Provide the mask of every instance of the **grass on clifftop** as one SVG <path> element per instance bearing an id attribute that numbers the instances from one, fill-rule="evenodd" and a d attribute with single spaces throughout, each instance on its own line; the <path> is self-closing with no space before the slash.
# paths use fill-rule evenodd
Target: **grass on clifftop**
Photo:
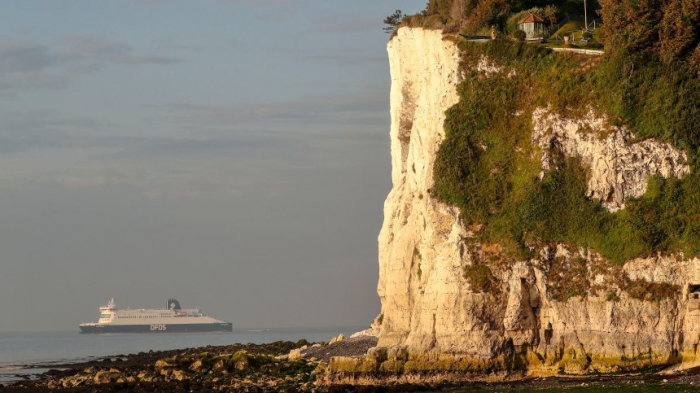
<path id="1" fill-rule="evenodd" d="M 603 59 L 551 53 L 546 50 L 504 39 L 482 44 L 462 42 L 464 80 L 458 88 L 461 101 L 447 111 L 446 136 L 437 154 L 432 195 L 443 201 L 460 207 L 466 224 L 482 224 L 480 235 L 483 241 L 501 243 L 514 257 L 527 258 L 535 247 L 557 242 L 590 247 L 618 264 L 633 257 L 682 251 L 689 255 L 700 255 L 700 177 L 696 174 L 700 138 L 700 83 L 695 75 L 681 67 L 669 68 L 652 58 L 621 53 Z M 585 197 L 588 171 L 576 158 L 565 158 L 553 147 L 554 169 L 541 180 L 537 176 L 540 171 L 539 154 L 532 145 L 532 113 L 535 108 L 548 106 L 565 117 L 581 117 L 591 106 L 598 114 L 606 114 L 613 125 L 627 125 L 639 139 L 652 138 L 669 143 L 687 153 L 692 173 L 681 180 L 656 178 L 650 179 L 647 193 L 639 199 L 628 200 L 625 210 L 610 214 L 597 201 Z M 483 54 L 505 70 L 487 77 L 473 70 Z"/>

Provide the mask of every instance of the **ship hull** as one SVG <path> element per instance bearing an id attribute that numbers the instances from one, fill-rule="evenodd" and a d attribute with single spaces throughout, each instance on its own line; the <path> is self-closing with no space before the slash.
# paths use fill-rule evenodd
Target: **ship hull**
<path id="1" fill-rule="evenodd" d="M 80 333 L 87 334 L 129 333 L 179 333 L 202 332 L 232 332 L 232 323 L 222 323 L 190 324 L 164 324 L 142 325 L 80 325 Z"/>

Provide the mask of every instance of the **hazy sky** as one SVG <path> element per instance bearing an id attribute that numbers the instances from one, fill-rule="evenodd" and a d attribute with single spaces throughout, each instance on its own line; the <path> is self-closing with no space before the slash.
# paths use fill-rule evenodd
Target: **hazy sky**
<path id="1" fill-rule="evenodd" d="M 201 305 L 205 313 L 234 323 L 234 327 L 367 325 L 379 311 L 377 285 L 377 237 L 382 221 L 382 203 L 390 188 L 389 115 L 389 79 L 382 19 L 398 8 L 411 13 L 423 8 L 427 0 L 55 0 L 5 1 L 0 21 L 0 331 L 49 330 L 77 330 L 77 323 L 97 320 L 98 308 L 113 296 L 121 307 L 163 307 L 168 297 L 178 297 L 184 307 Z"/>

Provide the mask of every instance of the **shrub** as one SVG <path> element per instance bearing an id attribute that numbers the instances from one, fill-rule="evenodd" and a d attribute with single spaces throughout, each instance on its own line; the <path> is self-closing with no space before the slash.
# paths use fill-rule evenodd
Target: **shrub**
<path id="1" fill-rule="evenodd" d="M 512 34 L 515 39 L 521 42 L 525 41 L 526 37 L 526 33 L 524 31 L 517 29 L 512 33 Z"/>
<path id="2" fill-rule="evenodd" d="M 490 292 L 495 284 L 495 279 L 490 269 L 486 264 L 474 263 L 464 267 L 464 277 L 467 279 L 473 291 L 486 293 Z"/>
<path id="3" fill-rule="evenodd" d="M 601 7 L 600 13 L 605 21 L 601 28 L 603 34 L 601 38 L 607 49 L 612 52 L 627 51 L 640 53 L 645 52 L 655 55 L 666 64 L 686 63 L 692 72 L 700 73 L 700 9 L 697 1 L 683 2 L 676 0 L 599 0 Z"/>
<path id="4" fill-rule="evenodd" d="M 680 292 L 679 286 L 671 284 L 651 282 L 641 279 L 632 280 L 625 276 L 624 290 L 633 298 L 646 301 L 659 301 L 670 298 L 677 297 Z"/>
<path id="5" fill-rule="evenodd" d="M 555 259 L 552 263 L 547 280 L 547 291 L 551 299 L 559 301 L 564 301 L 572 297 L 586 297 L 591 286 L 588 277 L 588 271 L 587 262 L 585 259 L 578 257 L 568 260 L 560 257 Z"/>
<path id="6" fill-rule="evenodd" d="M 615 290 L 611 290 L 607 293 L 606 297 L 606 301 L 618 302 L 621 300 L 619 296 Z"/>
<path id="7" fill-rule="evenodd" d="M 446 136 L 437 153 L 433 176 L 435 181 L 431 194 L 437 199 L 460 207 L 463 221 L 468 225 L 477 224 L 482 228 L 478 235 L 481 241 L 500 243 L 512 257 L 523 258 L 532 257 L 532 248 L 556 242 L 591 248 L 618 264 L 628 259 L 663 252 L 684 252 L 688 256 L 700 255 L 700 179 L 695 170 L 683 179 L 650 178 L 647 193 L 640 198 L 627 201 L 625 210 L 614 213 L 607 212 L 598 201 L 586 197 L 588 171 L 578 160 L 564 157 L 554 149 L 555 169 L 539 180 L 540 164 L 532 145 L 532 110 L 546 106 L 567 117 L 583 116 L 591 106 L 599 113 L 607 114 L 612 124 L 629 126 L 639 139 L 654 138 L 686 151 L 693 169 L 697 168 L 700 133 L 694 126 L 700 123 L 700 81 L 684 67 L 670 69 L 652 57 L 619 53 L 600 60 L 574 56 L 552 54 L 544 50 L 513 41 L 500 39 L 483 44 L 462 43 L 464 80 L 458 89 L 460 101 L 447 111 L 445 123 Z M 484 55 L 505 70 L 485 77 L 474 71 L 479 58 Z"/>

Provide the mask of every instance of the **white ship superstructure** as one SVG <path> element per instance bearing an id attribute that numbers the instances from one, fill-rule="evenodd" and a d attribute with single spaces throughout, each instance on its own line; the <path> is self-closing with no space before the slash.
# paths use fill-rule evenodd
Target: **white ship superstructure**
<path id="1" fill-rule="evenodd" d="M 203 315 L 200 308 L 188 309 L 182 309 L 177 299 L 169 299 L 166 309 L 117 309 L 114 300 L 111 299 L 108 304 L 99 308 L 100 315 L 97 323 L 84 323 L 79 325 L 82 333 L 115 333 L 138 332 L 197 332 L 220 331 L 232 331 L 232 324 L 207 316 Z"/>

